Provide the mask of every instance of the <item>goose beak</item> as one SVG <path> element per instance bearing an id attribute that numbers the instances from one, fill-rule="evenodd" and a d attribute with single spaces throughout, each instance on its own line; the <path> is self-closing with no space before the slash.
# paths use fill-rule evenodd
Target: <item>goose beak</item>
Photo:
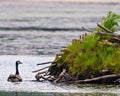
<path id="1" fill-rule="evenodd" d="M 23 64 L 20 60 L 19 63 L 19 64 Z"/>
<path id="2" fill-rule="evenodd" d="M 19 64 L 23 64 L 21 61 Z"/>

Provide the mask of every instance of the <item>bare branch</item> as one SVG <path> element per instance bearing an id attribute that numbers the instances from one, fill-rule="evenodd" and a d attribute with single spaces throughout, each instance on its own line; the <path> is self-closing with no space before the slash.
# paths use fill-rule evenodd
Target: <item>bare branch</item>
<path id="1" fill-rule="evenodd" d="M 113 33 L 113 32 L 101 25 L 97 23 L 98 28 L 99 27 L 108 33 Z"/>

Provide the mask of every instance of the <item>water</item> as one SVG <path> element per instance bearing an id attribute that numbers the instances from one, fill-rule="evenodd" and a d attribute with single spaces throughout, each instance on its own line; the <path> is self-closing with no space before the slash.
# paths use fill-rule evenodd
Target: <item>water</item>
<path id="1" fill-rule="evenodd" d="M 112 11 L 120 14 L 119 9 L 120 3 L 114 3 L 110 4 L 110 3 L 105 4 L 93 3 L 79 3 L 75 2 L 71 3 L 59 2 L 44 2 L 24 1 L 19 2 L 11 1 L 0 1 L 0 49 L 0 54 L 3 55 L 54 55 L 59 52 L 61 48 L 66 46 L 70 44 L 71 40 L 75 38 L 79 38 L 79 35 L 83 33 L 85 31 L 81 31 L 83 26 L 87 28 L 95 28 L 97 22 L 100 22 L 102 16 L 104 16 L 108 11 Z"/>
<path id="2" fill-rule="evenodd" d="M 98 96 L 102 96 L 100 95 L 106 96 L 106 94 L 110 96 L 119 96 L 120 94 L 120 85 L 110 85 L 104 86 L 106 85 L 100 85 L 80 84 L 74 85 L 58 84 L 54 84 L 47 81 L 39 82 L 34 81 L 35 79 L 35 73 L 32 73 L 32 71 L 37 69 L 45 67 L 45 65 L 40 66 L 36 66 L 36 64 L 41 62 L 50 61 L 54 60 L 54 56 L 32 56 L 28 55 L 24 56 L 12 55 L 3 55 L 5 56 L 0 56 L 0 96 L 36 96 L 91 96 L 93 95 Z M 24 82 L 16 83 L 7 82 L 7 77 L 8 79 L 9 74 L 13 73 L 14 75 L 15 71 L 15 61 L 17 60 L 22 60 L 20 61 L 24 63 L 23 64 L 19 66 L 20 75 L 22 76 Z"/>
<path id="3" fill-rule="evenodd" d="M 96 23 L 100 21 L 102 16 L 106 14 L 109 10 L 118 13 L 120 9 L 119 10 L 120 3 L 108 3 L 104 4 L 96 3 L 82 3 L 70 2 L 72 3 L 64 2 L 50 2 L 44 3 L 46 2 L 23 1 L 23 0 L 19 2 L 15 1 L 0 1 L 0 96 L 80 96 L 99 96 L 103 95 L 104 96 L 108 95 L 111 96 L 120 96 L 120 85 L 110 85 L 106 86 L 100 85 L 64 85 L 59 84 L 55 85 L 49 82 L 33 82 L 35 74 L 32 73 L 32 71 L 41 68 L 45 66 L 36 67 L 36 64 L 41 62 L 52 61 L 54 60 L 55 54 L 60 53 L 60 49 L 70 44 L 72 39 L 79 38 L 79 35 L 85 33 L 81 26 L 94 29 L 96 27 Z M 15 68 L 14 64 L 16 60 L 21 60 L 24 64 L 20 66 L 20 73 L 23 78 L 23 82 L 19 83 L 11 83 L 6 81 L 8 76 L 10 74 L 15 72 Z"/>

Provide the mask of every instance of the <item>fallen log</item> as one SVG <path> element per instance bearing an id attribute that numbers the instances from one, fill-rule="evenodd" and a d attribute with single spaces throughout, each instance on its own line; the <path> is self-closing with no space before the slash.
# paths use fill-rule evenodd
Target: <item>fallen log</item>
<path id="1" fill-rule="evenodd" d="M 41 69 L 39 69 L 31 72 L 33 73 L 41 71 L 48 68 L 52 66 L 55 66 L 57 64 L 52 64 L 49 66 L 47 66 Z"/>
<path id="2" fill-rule="evenodd" d="M 81 80 L 73 81 L 69 81 L 66 83 L 82 83 L 80 84 L 85 83 L 90 83 L 103 84 L 114 84 L 115 82 L 114 81 L 120 78 L 120 74 L 110 74 L 112 75 L 108 75 L 97 77 L 90 79 Z"/>

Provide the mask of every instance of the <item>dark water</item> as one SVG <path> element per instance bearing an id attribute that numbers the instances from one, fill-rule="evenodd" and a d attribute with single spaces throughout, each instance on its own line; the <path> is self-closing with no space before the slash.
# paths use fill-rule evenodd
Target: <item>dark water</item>
<path id="1" fill-rule="evenodd" d="M 109 94 L 101 93 L 103 94 L 99 93 L 92 93 L 86 94 L 80 93 L 82 94 L 74 93 L 75 94 L 71 93 L 29 93 L 25 92 L 27 93 L 23 92 L 8 92 L 4 93 L 6 92 L 1 92 L 0 95 L 1 96 L 120 96 L 116 94 Z M 8 95 L 8 94 L 9 94 L 10 95 Z"/>
<path id="2" fill-rule="evenodd" d="M 96 23 L 100 21 L 101 17 L 109 11 L 113 11 L 114 12 L 119 13 L 120 7 L 120 3 L 108 3 L 104 4 L 96 3 L 78 3 L 72 2 L 74 3 L 56 2 L 37 2 L 31 1 L 27 2 L 23 1 L 18 2 L 16 1 L 0 1 L 0 96 L 120 96 L 120 86 L 118 85 L 113 86 L 113 85 L 106 86 L 96 85 L 55 85 L 48 82 L 30 82 L 36 78 L 34 78 L 35 74 L 30 73 L 34 70 L 37 69 L 36 64 L 42 62 L 50 61 L 54 60 L 55 54 L 60 53 L 60 49 L 70 44 L 72 39 L 79 38 L 79 35 L 85 32 L 82 28 L 82 26 L 93 29 L 96 27 Z M 20 60 L 24 63 L 24 67 L 20 65 L 20 72 L 23 78 L 23 83 L 10 83 L 6 81 L 9 74 L 14 73 L 14 64 L 16 60 Z M 43 65 L 38 68 L 44 67 Z"/>

